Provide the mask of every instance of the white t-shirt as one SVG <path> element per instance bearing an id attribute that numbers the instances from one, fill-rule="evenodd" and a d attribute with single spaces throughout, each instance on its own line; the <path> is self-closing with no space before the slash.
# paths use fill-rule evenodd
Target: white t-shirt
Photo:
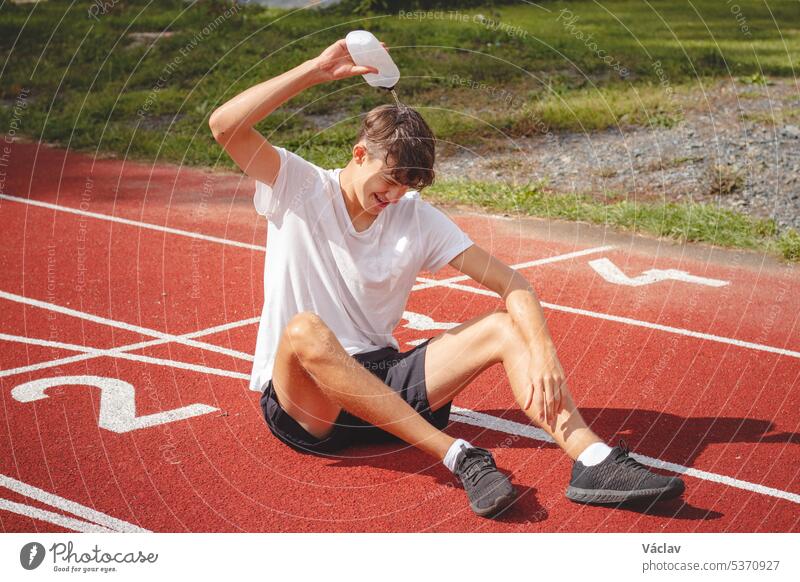
<path id="1" fill-rule="evenodd" d="M 264 275 L 264 305 L 260 322 L 250 388 L 261 391 L 271 378 L 279 340 L 286 325 L 295 314 L 304 311 L 315 312 L 334 333 L 349 355 L 389 346 L 400 349 L 392 333 L 399 323 L 416 276 L 422 270 L 436 272 L 474 243 L 445 213 L 420 198 L 419 192 L 411 190 L 395 204 L 386 206 L 366 231 L 357 233 L 348 214 L 339 181 L 340 169 L 326 170 L 281 147 L 276 147 L 281 159 L 281 166 L 273 188 L 257 180 L 254 197 L 255 209 L 269 220 Z"/>

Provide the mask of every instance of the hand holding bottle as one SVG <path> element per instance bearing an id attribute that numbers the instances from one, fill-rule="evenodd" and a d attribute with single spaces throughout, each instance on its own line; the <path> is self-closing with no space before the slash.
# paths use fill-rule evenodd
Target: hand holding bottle
<path id="1" fill-rule="evenodd" d="M 346 37 L 346 45 L 354 62 L 359 65 L 368 66 L 377 68 L 377 73 L 363 75 L 365 80 L 374 87 L 392 90 L 399 81 L 400 73 L 388 52 L 384 43 L 380 42 L 373 34 L 365 30 L 350 31 Z"/>
<path id="2" fill-rule="evenodd" d="M 377 67 L 369 65 L 356 64 L 347 47 L 347 43 L 345 39 L 340 39 L 322 52 L 314 61 L 323 81 L 330 81 L 339 80 L 358 75 L 375 74 L 379 72 Z M 380 44 L 385 48 L 384 42 Z"/>

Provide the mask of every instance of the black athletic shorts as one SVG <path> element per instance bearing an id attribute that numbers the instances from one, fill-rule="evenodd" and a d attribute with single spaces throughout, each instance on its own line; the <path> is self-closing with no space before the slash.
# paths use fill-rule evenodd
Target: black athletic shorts
<path id="1" fill-rule="evenodd" d="M 396 437 L 342 410 L 336 420 L 332 432 L 322 440 L 310 434 L 282 409 L 276 398 L 272 379 L 265 388 L 261 398 L 261 405 L 266 422 L 272 433 L 284 443 L 301 452 L 325 455 L 354 444 L 400 442 Z M 428 403 L 424 370 L 425 354 L 430 338 L 407 352 L 399 352 L 391 346 L 351 356 L 396 392 L 415 410 L 432 425 L 441 430 L 447 426 L 452 402 L 446 404 L 435 412 L 431 411 Z"/>

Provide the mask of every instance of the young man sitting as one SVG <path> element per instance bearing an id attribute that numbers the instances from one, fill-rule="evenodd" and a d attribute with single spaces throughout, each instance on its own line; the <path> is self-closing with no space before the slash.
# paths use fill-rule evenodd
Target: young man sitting
<path id="1" fill-rule="evenodd" d="M 504 367 L 515 400 L 529 418 L 548 433 L 575 462 L 566 497 L 580 503 L 617 503 L 636 500 L 648 501 L 679 496 L 685 488 L 681 479 L 654 474 L 630 457 L 625 447 L 610 448 L 587 427 L 572 399 L 536 293 L 524 277 L 474 243 L 449 217 L 420 198 L 418 191 L 434 181 L 435 142 L 430 128 L 416 110 L 384 104 L 365 115 L 348 164 L 342 169 L 325 170 L 268 141 L 253 127 L 285 102 L 312 85 L 377 71 L 353 63 L 342 39 L 316 57 L 275 78 L 249 88 L 216 110 L 209 121 L 215 138 L 248 176 L 256 179 L 255 207 L 268 221 L 264 308 L 260 323 L 251 386 L 263 392 L 261 402 L 267 424 L 277 438 L 299 451 L 329 455 L 353 443 L 375 442 L 394 436 L 437 458 L 461 479 L 473 511 L 482 516 L 495 516 L 514 501 L 515 491 L 488 451 L 444 433 L 453 399 L 480 373 L 499 362 Z M 448 264 L 499 295 L 506 307 L 480 315 L 403 353 L 392 333 L 399 321 L 419 271 L 435 272 Z"/>

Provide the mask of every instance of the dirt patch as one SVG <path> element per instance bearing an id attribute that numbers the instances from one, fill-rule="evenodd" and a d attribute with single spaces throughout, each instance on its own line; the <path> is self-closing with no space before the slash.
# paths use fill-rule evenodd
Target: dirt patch
<path id="1" fill-rule="evenodd" d="M 461 150 L 458 154 L 442 157 L 436 165 L 440 178 L 500 181 L 515 183 L 538 182 L 556 192 L 589 194 L 603 201 L 628 199 L 677 201 L 686 200 L 711 202 L 756 216 L 773 218 L 781 228 L 800 227 L 800 90 L 791 80 L 779 80 L 765 84 L 748 84 L 737 81 L 722 82 L 679 96 L 684 119 L 675 127 L 621 127 L 592 133 L 567 133 L 520 139 L 502 144 L 488 144 L 478 152 Z"/>

